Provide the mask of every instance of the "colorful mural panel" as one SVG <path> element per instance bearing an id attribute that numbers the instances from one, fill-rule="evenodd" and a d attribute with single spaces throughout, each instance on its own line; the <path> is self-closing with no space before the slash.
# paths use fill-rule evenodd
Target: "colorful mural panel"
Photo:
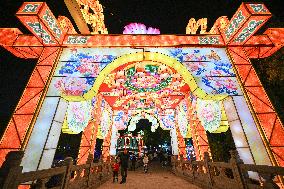
<path id="1" fill-rule="evenodd" d="M 107 136 L 109 131 L 110 131 L 112 124 L 113 116 L 113 112 L 111 108 L 107 102 L 103 99 L 102 100 L 101 106 L 101 110 L 102 114 L 101 117 L 99 121 L 100 121 L 99 134 L 102 139 L 103 139 Z"/>
<path id="2" fill-rule="evenodd" d="M 190 129 L 189 127 L 189 123 L 187 117 L 187 107 L 184 101 L 185 100 L 181 101 L 179 105 L 177 106 L 176 110 L 177 114 L 176 121 L 179 128 L 180 133 L 184 139 L 185 138 L 187 137 L 188 129 Z"/>
<path id="3" fill-rule="evenodd" d="M 235 73 L 234 73 L 232 64 L 229 60 L 226 53 L 225 49 L 221 48 L 146 48 L 147 51 L 154 52 L 158 52 L 169 56 L 174 58 L 183 64 L 187 69 L 194 77 L 197 82 L 198 86 L 202 88 L 206 93 L 211 94 L 220 94 L 237 95 L 241 95 L 242 93 L 238 84 Z"/>
<path id="4" fill-rule="evenodd" d="M 75 134 L 79 133 L 85 129 L 88 124 L 89 120 L 90 122 L 91 115 L 92 105 L 90 101 L 83 101 L 79 102 L 69 102 L 67 110 L 66 119 L 68 126 L 69 130 L 73 133 Z"/>
<path id="5" fill-rule="evenodd" d="M 117 130 L 122 130 L 126 129 L 127 125 L 127 122 L 126 121 L 127 115 L 125 115 L 124 111 L 114 111 L 113 120 L 113 126 L 117 128 Z"/>
<path id="6" fill-rule="evenodd" d="M 221 120 L 221 103 L 220 101 L 206 100 L 197 99 L 197 115 L 202 125 L 205 129 L 206 131 L 213 132 L 217 130 L 219 128 Z"/>
<path id="7" fill-rule="evenodd" d="M 173 109 L 165 109 L 165 111 L 160 113 L 159 116 L 161 127 L 165 130 L 175 129 L 174 128 L 176 124 L 175 119 L 175 110 Z"/>

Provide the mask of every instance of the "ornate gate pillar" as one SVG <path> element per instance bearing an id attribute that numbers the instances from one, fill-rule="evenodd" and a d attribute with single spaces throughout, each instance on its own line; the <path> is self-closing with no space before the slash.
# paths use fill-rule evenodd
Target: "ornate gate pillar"
<path id="1" fill-rule="evenodd" d="M 234 66 L 239 78 L 244 95 L 243 101 L 247 103 L 248 109 L 252 115 L 252 120 L 255 125 L 255 132 L 259 133 L 260 138 L 262 139 L 263 143 L 257 144 L 253 141 L 255 140 L 254 133 L 253 135 L 250 127 L 246 132 L 246 136 L 249 140 L 251 137 L 252 142 L 249 144 L 253 151 L 252 151 L 257 157 L 256 161 L 258 161 L 257 164 L 277 165 L 284 166 L 283 152 L 284 134 L 284 129 L 282 124 L 273 106 L 268 98 L 264 89 L 249 59 L 250 56 L 255 57 L 257 52 L 257 56 L 265 56 L 264 52 L 259 46 L 259 50 L 253 52 L 248 56 L 244 48 L 240 47 L 229 47 L 228 52 L 232 59 Z M 258 152 L 259 145 L 266 149 L 263 153 L 268 155 L 270 159 L 269 162 L 267 156 L 258 157 L 259 151 Z M 271 53 L 266 50 L 266 53 Z M 238 113 L 242 113 L 239 110 Z M 245 121 L 244 124 L 248 124 Z"/>
<path id="2" fill-rule="evenodd" d="M 112 134 L 112 130 L 113 128 L 111 127 L 108 132 L 103 142 L 102 149 L 102 157 L 104 162 L 107 161 L 110 155 L 111 138 Z"/>
<path id="3" fill-rule="evenodd" d="M 102 97 L 103 96 L 99 95 L 96 97 L 96 101 L 95 106 L 93 110 L 93 116 L 92 114 L 93 119 L 94 120 L 90 122 L 83 132 L 82 135 L 79 151 L 78 157 L 77 160 L 77 164 L 83 164 L 87 161 L 88 155 L 89 154 L 93 154 L 95 149 L 97 136 L 98 129 L 101 117 L 101 109 Z"/>
<path id="4" fill-rule="evenodd" d="M 182 157 L 185 158 L 186 158 L 186 151 L 185 147 L 186 148 L 184 139 L 180 132 L 179 128 L 178 127 L 178 126 L 175 127 L 177 139 L 178 145 L 178 154 L 179 154 L 178 158 Z"/>
<path id="5" fill-rule="evenodd" d="M 174 128 L 175 129 L 171 129 L 170 132 L 171 140 L 172 154 L 175 155 L 179 155 L 178 143 L 177 132 L 176 134 L 176 129 Z"/>
<path id="6" fill-rule="evenodd" d="M 118 136 L 118 131 L 116 127 L 112 124 L 112 130 L 111 128 L 112 132 L 110 142 L 110 155 L 116 155 L 117 142 Z"/>
<path id="7" fill-rule="evenodd" d="M 207 135 L 205 130 L 201 124 L 201 123 L 194 112 L 193 104 L 191 102 L 188 95 L 185 98 L 188 108 L 188 114 L 187 114 L 189 122 L 189 126 L 191 130 L 191 134 L 194 148 L 196 155 L 196 159 L 199 160 L 203 159 L 204 152 L 208 152 L 210 155 L 210 149 L 209 147 Z"/>

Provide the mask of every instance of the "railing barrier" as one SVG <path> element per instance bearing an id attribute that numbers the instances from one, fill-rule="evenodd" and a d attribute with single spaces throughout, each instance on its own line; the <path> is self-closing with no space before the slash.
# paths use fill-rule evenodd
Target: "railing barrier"
<path id="1" fill-rule="evenodd" d="M 237 151 L 230 151 L 231 158 L 229 162 L 212 162 L 207 152 L 204 153 L 203 161 L 195 161 L 189 160 L 185 160 L 181 157 L 179 161 L 176 155 L 172 157 L 172 169 L 173 173 L 187 180 L 193 184 L 205 189 L 211 188 L 218 189 L 278 189 L 283 187 L 282 179 L 284 175 L 284 167 L 279 167 L 264 165 L 254 165 L 244 164 L 242 160 L 239 157 Z M 255 176 L 257 176 L 258 180 L 254 180 Z"/>
<path id="2" fill-rule="evenodd" d="M 86 164 L 80 165 L 73 165 L 73 161 L 71 157 L 66 157 L 61 166 L 53 168 L 28 172 L 22 172 L 23 168 L 20 164 L 23 157 L 24 153 L 23 151 L 13 151 L 8 153 L 5 161 L 0 169 L 0 189 L 18 189 L 18 186 L 28 184 L 30 188 L 41 189 L 49 188 L 56 189 L 69 189 L 92 188 L 96 188 L 108 180 L 112 175 L 112 171 L 110 161 L 105 162 L 99 161 L 99 163 L 93 163 L 93 156 L 89 154 Z"/>

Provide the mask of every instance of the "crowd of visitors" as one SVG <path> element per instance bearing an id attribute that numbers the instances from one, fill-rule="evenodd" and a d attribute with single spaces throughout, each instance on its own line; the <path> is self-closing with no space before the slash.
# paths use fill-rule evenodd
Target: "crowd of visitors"
<path id="1" fill-rule="evenodd" d="M 127 174 L 129 163 L 130 165 L 130 169 L 131 171 L 135 171 L 138 158 L 134 153 L 128 152 L 126 148 L 124 151 L 117 156 L 115 158 L 112 165 L 113 173 L 113 182 L 118 182 L 118 173 L 120 168 L 120 170 L 122 179 L 120 183 L 121 184 L 126 183 Z M 145 152 L 142 156 L 143 169 L 145 173 L 147 173 L 149 169 L 149 163 L 152 162 L 160 162 L 161 166 L 163 167 L 171 165 L 171 155 L 169 151 L 161 150 L 160 151 L 154 150 L 156 151 L 151 151 Z"/>

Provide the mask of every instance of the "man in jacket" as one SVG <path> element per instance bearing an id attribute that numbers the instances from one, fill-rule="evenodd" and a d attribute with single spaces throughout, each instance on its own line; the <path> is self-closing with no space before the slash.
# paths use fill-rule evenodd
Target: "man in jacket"
<path id="1" fill-rule="evenodd" d="M 125 149 L 123 153 L 120 156 L 121 171 L 122 181 L 119 183 L 121 184 L 126 182 L 127 172 L 129 159 L 129 155 L 126 149 Z"/>

